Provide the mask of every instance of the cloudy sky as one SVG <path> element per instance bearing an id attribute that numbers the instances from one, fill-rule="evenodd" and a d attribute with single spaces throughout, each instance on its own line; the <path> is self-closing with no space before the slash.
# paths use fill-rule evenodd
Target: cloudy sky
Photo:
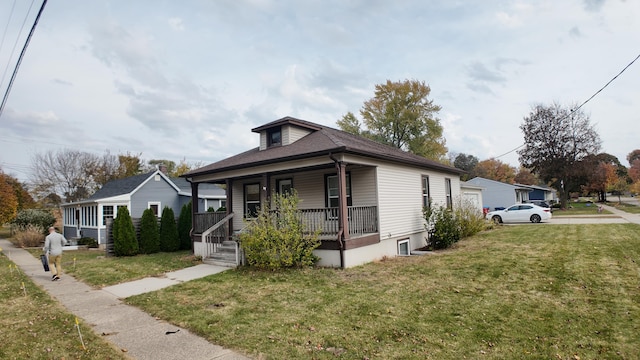
<path id="1" fill-rule="evenodd" d="M 140 154 L 143 159 L 165 159 L 207 164 L 257 146 L 258 138 L 250 129 L 287 115 L 331 126 L 349 110 L 357 114 L 364 102 L 373 96 L 375 84 L 410 79 L 425 81 L 431 88 L 431 99 L 443 108 L 439 114 L 449 152 L 471 154 L 482 160 L 495 157 L 516 167 L 518 154 L 509 151 L 524 143 L 520 125 L 535 104 L 558 102 L 567 106 L 587 100 L 640 54 L 640 0 L 395 0 L 165 0 L 57 0 L 48 2 L 22 63 L 0 121 L 0 169 L 21 179 L 28 179 L 33 156 L 50 150 L 73 149 L 100 154 Z M 603 151 L 616 156 L 627 166 L 626 154 L 640 147 L 640 59 L 582 108 L 589 115 L 603 142 Z M 0 2 L 2 95 L 6 89 L 16 61 L 42 1 L 8 0 Z"/>

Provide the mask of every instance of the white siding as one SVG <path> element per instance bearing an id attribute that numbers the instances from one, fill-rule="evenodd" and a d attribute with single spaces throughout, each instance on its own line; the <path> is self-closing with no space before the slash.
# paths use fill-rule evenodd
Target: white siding
<path id="1" fill-rule="evenodd" d="M 260 142 L 259 149 L 261 150 L 265 150 L 267 147 L 267 136 L 266 131 L 261 131 L 259 137 L 260 135 Z"/>

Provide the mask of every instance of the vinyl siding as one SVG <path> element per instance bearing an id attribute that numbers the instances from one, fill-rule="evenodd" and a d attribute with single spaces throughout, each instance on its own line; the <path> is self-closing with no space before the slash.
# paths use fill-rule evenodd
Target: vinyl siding
<path id="1" fill-rule="evenodd" d="M 160 202 L 159 215 L 160 216 L 163 209 L 167 206 L 173 209 L 175 216 L 178 217 L 181 209 L 180 208 L 179 197 L 175 189 L 161 177 L 157 181 L 154 177 L 148 181 L 137 191 L 132 195 L 130 205 L 130 213 L 132 218 L 141 218 L 143 211 L 147 209 L 149 202 Z"/>
<path id="2" fill-rule="evenodd" d="M 377 174 L 379 185 L 379 201 L 380 231 L 382 239 L 396 239 L 424 231 L 424 222 L 422 212 L 422 175 L 429 176 L 430 192 L 433 206 L 446 206 L 445 181 L 446 177 L 451 180 L 452 199 L 455 205 L 455 199 L 460 196 L 460 184 L 459 177 L 454 174 L 447 174 L 430 170 L 416 168 L 387 163 L 381 163 L 378 169 Z M 413 249 L 419 244 L 412 244 Z"/>
<path id="3" fill-rule="evenodd" d="M 291 144 L 307 135 L 311 133 L 311 130 L 295 126 L 287 125 L 282 126 L 282 137 L 283 145 L 287 145 Z"/>

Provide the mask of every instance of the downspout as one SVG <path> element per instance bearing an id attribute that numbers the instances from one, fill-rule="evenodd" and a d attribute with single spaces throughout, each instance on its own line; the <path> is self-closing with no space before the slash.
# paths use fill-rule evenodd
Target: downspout
<path id="1" fill-rule="evenodd" d="M 346 215 L 342 213 L 340 209 L 339 213 L 340 217 L 339 222 L 339 227 L 337 239 L 339 247 L 340 257 L 340 267 L 344 269 L 344 240 L 343 242 L 344 230 L 342 221 L 342 217 Z M 334 157 L 332 153 L 329 154 L 330 159 L 334 161 L 338 177 L 338 179 L 341 179 L 341 165 L 339 160 Z M 340 202 L 344 201 L 340 197 Z M 341 203 L 339 208 L 342 209 Z"/>
<path id="2" fill-rule="evenodd" d="M 192 195 L 191 198 L 191 219 L 192 217 L 191 229 L 189 230 L 189 234 L 191 241 L 191 253 L 193 254 L 195 253 L 195 249 L 193 233 L 196 214 L 198 211 L 198 203 L 199 199 L 198 190 L 198 183 L 193 183 L 191 178 L 184 178 L 191 186 Z"/>

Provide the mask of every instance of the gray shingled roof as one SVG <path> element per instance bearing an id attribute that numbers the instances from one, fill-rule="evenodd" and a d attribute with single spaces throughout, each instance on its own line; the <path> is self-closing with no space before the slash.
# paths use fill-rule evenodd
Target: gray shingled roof
<path id="1" fill-rule="evenodd" d="M 117 196 L 126 194 L 130 193 L 157 171 L 153 171 L 148 173 L 136 175 L 129 177 L 108 182 L 103 187 L 98 190 L 91 196 L 86 200 L 95 200 Z"/>
<path id="2" fill-rule="evenodd" d="M 208 174 L 280 162 L 313 157 L 343 152 L 381 159 L 393 161 L 410 165 L 435 169 L 451 173 L 460 174 L 464 171 L 414 154 L 336 129 L 302 120 L 289 117 L 286 117 L 254 129 L 255 133 L 273 126 L 279 126 L 287 123 L 308 128 L 315 131 L 289 145 L 273 147 L 260 151 L 258 147 L 189 172 L 183 176 L 189 177 Z"/>
<path id="3" fill-rule="evenodd" d="M 226 196 L 226 191 L 217 184 L 205 183 L 201 183 L 198 187 L 198 197 L 207 196 Z M 169 177 L 170 179 L 176 186 L 180 188 L 180 191 L 187 193 L 191 196 L 191 184 L 184 178 Z"/>

